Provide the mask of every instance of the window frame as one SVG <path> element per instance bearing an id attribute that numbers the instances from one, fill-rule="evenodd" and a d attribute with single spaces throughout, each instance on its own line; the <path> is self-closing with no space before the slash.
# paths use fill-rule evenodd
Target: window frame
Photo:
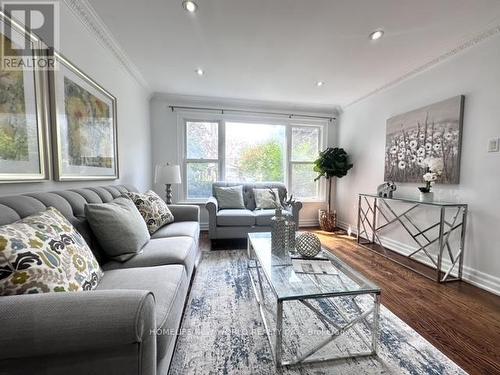
<path id="1" fill-rule="evenodd" d="M 225 155 L 226 137 L 225 130 L 227 122 L 248 123 L 275 125 L 280 125 L 285 127 L 285 148 L 284 153 L 285 161 L 284 182 L 289 192 L 292 185 L 292 164 L 312 164 L 309 161 L 305 162 L 293 161 L 291 149 L 292 141 L 292 128 L 299 128 L 314 127 L 319 129 L 319 140 L 318 145 L 320 151 L 327 147 L 328 131 L 328 127 L 329 121 L 320 119 L 288 119 L 283 117 L 247 115 L 232 115 L 201 111 L 179 111 L 177 117 L 178 150 L 178 158 L 182 173 L 182 189 L 178 189 L 178 202 L 195 203 L 202 203 L 206 202 L 207 198 L 188 198 L 187 193 L 187 164 L 199 162 L 204 163 L 217 163 L 218 167 L 218 180 L 225 181 Z M 218 123 L 218 159 L 187 159 L 187 122 L 209 122 Z M 319 181 L 318 195 L 316 199 L 296 197 L 302 202 L 307 202 L 322 203 L 326 202 L 326 185 L 324 179 Z"/>
<path id="2" fill-rule="evenodd" d="M 289 151 L 289 157 L 287 158 L 288 172 L 287 189 L 291 189 L 293 185 L 293 165 L 306 165 L 313 164 L 315 160 L 307 161 L 294 161 L 293 159 L 292 146 L 293 128 L 315 128 L 319 130 L 318 149 L 318 153 L 326 147 L 325 143 L 325 126 L 310 124 L 304 124 L 300 122 L 292 122 L 287 128 L 287 148 Z M 296 197 L 303 202 L 326 202 L 326 186 L 324 182 L 320 180 L 317 187 L 317 198 L 307 198 Z"/>
<path id="3" fill-rule="evenodd" d="M 221 134 L 222 122 L 218 120 L 210 120 L 190 119 L 186 118 L 183 123 L 182 149 L 183 149 L 182 156 L 183 163 L 181 163 L 182 177 L 182 200 L 189 202 L 204 202 L 208 198 L 188 198 L 187 170 L 188 164 L 193 164 L 197 163 L 204 164 L 214 163 L 218 165 L 217 175 L 219 181 L 221 178 L 221 151 L 223 156 L 225 156 L 221 150 Z M 196 122 L 217 123 L 217 140 L 218 146 L 217 159 L 193 158 L 187 158 L 187 122 Z"/>

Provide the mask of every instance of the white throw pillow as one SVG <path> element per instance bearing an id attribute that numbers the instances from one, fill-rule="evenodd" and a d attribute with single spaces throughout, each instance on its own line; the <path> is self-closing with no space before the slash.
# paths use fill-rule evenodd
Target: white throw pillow
<path id="1" fill-rule="evenodd" d="M 279 192 L 277 188 L 272 188 L 272 192 L 267 188 L 253 188 L 254 193 L 256 206 L 256 209 L 273 209 L 278 207 L 281 205 L 279 196 Z"/>

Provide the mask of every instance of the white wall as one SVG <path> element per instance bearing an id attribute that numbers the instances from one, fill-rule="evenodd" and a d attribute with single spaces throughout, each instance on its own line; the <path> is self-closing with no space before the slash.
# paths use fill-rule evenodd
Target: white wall
<path id="1" fill-rule="evenodd" d="M 61 33 L 60 49 L 63 54 L 83 71 L 117 98 L 118 139 L 120 175 L 120 179 L 116 181 L 58 182 L 52 181 L 24 184 L 0 184 L 0 195 L 47 190 L 56 190 L 83 186 L 102 185 L 126 183 L 134 185 L 142 190 L 150 188 L 152 180 L 152 169 L 150 143 L 151 137 L 149 115 L 149 92 L 134 79 L 108 49 L 102 46 L 83 24 L 67 7 L 64 2 L 60 2 L 61 8 Z"/>
<path id="2" fill-rule="evenodd" d="M 311 114 L 330 116 L 337 110 L 314 107 L 300 107 L 282 104 L 236 100 L 213 98 L 182 96 L 163 94 L 155 94 L 152 98 L 150 104 L 152 131 L 153 164 L 164 162 L 179 163 L 178 132 L 178 113 L 170 110 L 169 105 L 225 108 L 292 113 Z M 305 203 L 300 215 L 300 226 L 318 226 L 318 209 L 325 208 L 325 202 L 313 203 Z M 335 144 L 336 125 L 333 121 L 328 128 L 328 145 Z M 202 228 L 207 228 L 208 222 L 208 215 L 202 204 L 201 219 Z M 155 185 L 153 189 L 163 197 L 165 187 L 161 185 Z M 179 200 L 179 186 L 173 185 L 174 202 Z"/>
<path id="3" fill-rule="evenodd" d="M 338 143 L 352 155 L 354 167 L 350 174 L 338 182 L 336 202 L 342 224 L 355 228 L 357 220 L 357 194 L 375 192 L 377 185 L 383 182 L 386 120 L 392 116 L 461 94 L 466 96 L 461 165 L 460 185 L 438 185 L 434 188 L 436 199 L 469 203 L 469 211 L 465 256 L 464 278 L 475 284 L 500 294 L 500 246 L 497 232 L 500 227 L 500 153 L 487 153 L 488 138 L 500 136 L 500 36 L 495 36 L 478 45 L 392 88 L 374 95 L 344 110 L 339 126 Z M 395 230 L 386 233 L 385 238 L 403 252 L 409 250 L 412 243 L 401 232 Z M 418 196 L 417 184 L 398 185 L 397 194 Z M 435 213 L 431 210 L 424 214 L 425 221 L 435 220 Z"/>

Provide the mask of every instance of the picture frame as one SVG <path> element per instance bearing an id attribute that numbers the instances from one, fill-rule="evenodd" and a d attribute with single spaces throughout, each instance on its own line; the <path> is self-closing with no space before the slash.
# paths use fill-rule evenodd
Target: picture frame
<path id="1" fill-rule="evenodd" d="M 385 167 L 384 180 L 403 183 L 415 183 L 422 182 L 422 176 L 427 172 L 426 160 L 432 159 L 439 160 L 444 167 L 442 173 L 436 182 L 440 184 L 460 184 L 460 168 L 465 96 L 459 95 L 442 101 L 392 117 L 387 120 L 385 156 Z"/>
<path id="2" fill-rule="evenodd" d="M 117 115 L 117 101 L 115 97 L 83 72 L 60 53 L 55 52 L 55 59 L 56 69 L 49 72 L 50 103 L 52 123 L 52 142 L 54 165 L 54 177 L 56 181 L 114 180 L 119 178 Z"/>
<path id="3" fill-rule="evenodd" d="M 48 180 L 49 176 L 48 159 L 48 139 L 47 78 L 45 72 L 32 66 L 8 68 L 6 56 L 10 56 L 9 60 L 35 61 L 41 57 L 42 43 L 37 37 L 4 14 L 0 12 L 0 46 L 3 60 L 0 64 L 0 184 L 13 183 L 39 182 Z M 24 48 L 17 44 L 24 43 L 24 47 L 33 52 L 30 56 L 15 55 L 18 51 Z M 9 29 L 9 37 L 5 31 Z"/>

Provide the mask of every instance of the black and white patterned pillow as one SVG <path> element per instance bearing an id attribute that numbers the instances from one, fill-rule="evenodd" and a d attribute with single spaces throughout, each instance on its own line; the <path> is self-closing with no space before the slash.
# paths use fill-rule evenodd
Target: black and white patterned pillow
<path id="1" fill-rule="evenodd" d="M 124 194 L 133 201 L 146 223 L 150 234 L 152 234 L 165 225 L 174 221 L 174 217 L 163 199 L 159 197 L 154 191 L 149 191 L 145 193 L 128 192 Z"/>

